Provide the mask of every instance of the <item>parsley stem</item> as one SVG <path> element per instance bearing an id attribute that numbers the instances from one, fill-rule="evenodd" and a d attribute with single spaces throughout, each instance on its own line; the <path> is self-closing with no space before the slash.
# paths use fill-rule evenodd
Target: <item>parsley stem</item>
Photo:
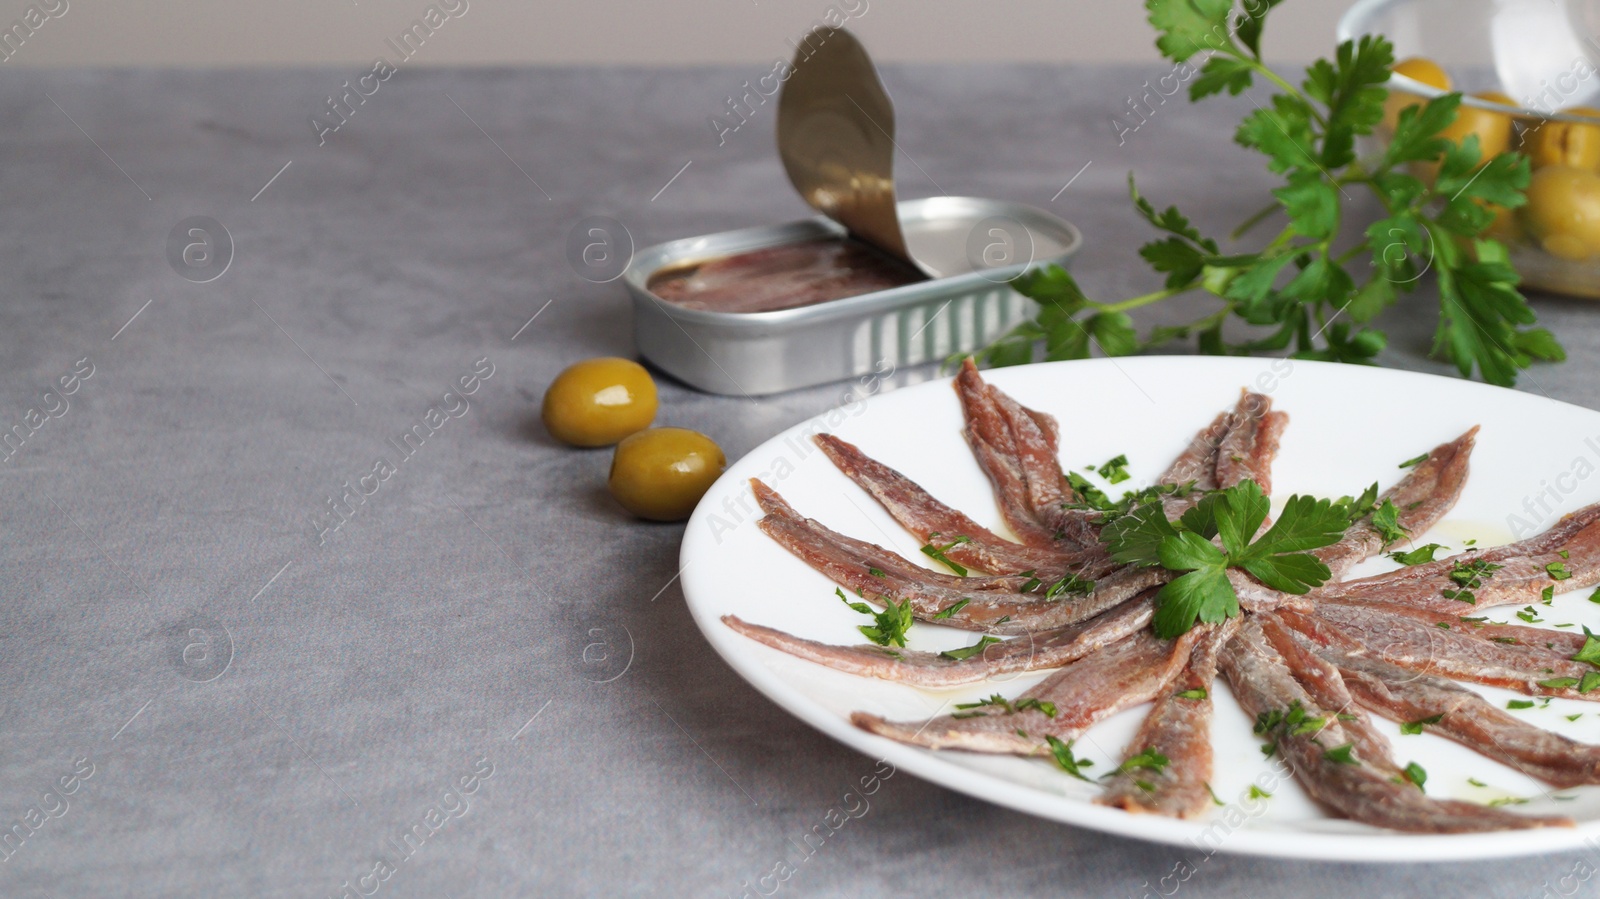
<path id="1" fill-rule="evenodd" d="M 1233 55 L 1264 77 L 1275 84 L 1288 94 L 1304 103 L 1312 119 L 1324 128 L 1327 128 L 1327 121 L 1321 113 L 1305 94 L 1262 62 L 1235 51 Z"/>
<path id="2" fill-rule="evenodd" d="M 1164 300 L 1195 289 L 1201 284 L 1197 279 L 1178 287 L 1168 288 L 1118 302 L 1109 304 L 1098 304 L 1099 310 L 1104 313 L 1121 312 Z"/>
<path id="3" fill-rule="evenodd" d="M 1363 253 L 1370 251 L 1369 241 L 1364 241 L 1334 259 L 1334 263 L 1341 266 Z"/>
<path id="4" fill-rule="evenodd" d="M 1250 230 L 1273 213 L 1283 208 L 1279 203 L 1274 202 L 1264 207 L 1246 220 L 1229 235 L 1230 240 L 1236 241 L 1240 239 Z"/>

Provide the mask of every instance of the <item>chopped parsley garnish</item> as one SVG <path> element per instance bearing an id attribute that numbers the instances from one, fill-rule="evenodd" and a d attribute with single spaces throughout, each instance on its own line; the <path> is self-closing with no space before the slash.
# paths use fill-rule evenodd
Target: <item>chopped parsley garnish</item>
<path id="1" fill-rule="evenodd" d="M 1051 750 L 1054 761 L 1058 767 L 1070 775 L 1084 781 L 1090 780 L 1082 773 L 1081 769 L 1093 766 L 1093 761 L 1075 757 L 1072 752 L 1073 741 L 1064 742 L 1053 736 L 1047 735 L 1046 740 Z"/>
<path id="2" fill-rule="evenodd" d="M 1541 592 L 1541 602 L 1545 605 L 1551 605 L 1553 601 L 1554 591 L 1553 586 L 1546 586 Z"/>
<path id="3" fill-rule="evenodd" d="M 1575 721 L 1582 717 L 1582 713 L 1577 713 L 1571 715 L 1565 716 L 1567 721 L 1571 722 Z"/>
<path id="4" fill-rule="evenodd" d="M 1429 451 L 1399 464 L 1399 468 L 1404 469 L 1413 467 L 1425 461 L 1430 458 L 1431 454 Z"/>
<path id="5" fill-rule="evenodd" d="M 1049 718 L 1054 718 L 1058 710 L 1053 703 L 1030 697 L 1021 699 L 1014 703 L 996 693 L 989 697 L 970 703 L 957 704 L 955 708 L 961 710 L 989 707 L 998 708 L 1005 714 L 1013 714 L 1031 709 L 1037 710 Z M 958 718 L 974 716 L 957 714 L 952 716 Z"/>
<path id="6" fill-rule="evenodd" d="M 1585 642 L 1578 652 L 1570 660 L 1584 662 L 1594 666 L 1600 667 L 1600 640 L 1584 626 Z"/>
<path id="7" fill-rule="evenodd" d="M 933 614 L 932 618 L 937 619 L 947 619 L 951 617 L 971 602 L 970 598 L 964 597 L 947 607 Z"/>
<path id="8" fill-rule="evenodd" d="M 1519 805 L 1526 804 L 1530 801 L 1526 798 L 1514 797 L 1505 797 L 1496 799 L 1486 803 L 1490 807 L 1496 807 L 1508 805 Z"/>
<path id="9" fill-rule="evenodd" d="M 1507 708 L 1513 710 L 1520 710 L 1533 708 L 1534 702 L 1527 700 L 1511 700 L 1507 702 Z"/>
<path id="10" fill-rule="evenodd" d="M 836 595 L 854 611 L 874 616 L 874 625 L 858 625 L 858 630 L 872 642 L 881 646 L 897 645 L 902 647 L 906 646 L 906 634 L 913 622 L 912 610 L 908 599 L 897 603 L 892 598 L 882 597 L 886 609 L 879 613 L 865 603 L 851 601 L 836 587 Z"/>
<path id="11" fill-rule="evenodd" d="M 1516 613 L 1517 617 L 1527 623 L 1540 623 L 1543 619 L 1539 617 L 1532 607 L 1528 606 Z"/>
<path id="12" fill-rule="evenodd" d="M 1483 581 L 1489 579 L 1504 566 L 1478 558 L 1467 561 L 1456 560 L 1449 573 L 1450 580 L 1457 585 L 1456 589 L 1446 588 L 1442 591 L 1443 597 L 1473 604 L 1477 603 L 1474 591 L 1481 589 Z"/>
<path id="13" fill-rule="evenodd" d="M 1586 694 L 1600 686 L 1600 672 L 1587 672 L 1582 677 L 1578 690 L 1582 694 Z"/>
<path id="14" fill-rule="evenodd" d="M 1170 762 L 1169 758 L 1151 747 L 1125 760 L 1112 774 L 1121 773 L 1139 769 L 1145 769 L 1152 770 L 1158 773 L 1162 772 Z"/>
<path id="15" fill-rule="evenodd" d="M 1600 588 L 1598 588 L 1592 592 L 1588 598 L 1589 602 L 1600 604 Z"/>
<path id="16" fill-rule="evenodd" d="M 1075 574 L 1069 574 L 1050 586 L 1046 591 L 1044 596 L 1045 600 L 1053 600 L 1070 595 L 1084 596 L 1092 592 L 1095 586 L 1095 581 L 1081 578 Z"/>
<path id="17" fill-rule="evenodd" d="M 1254 784 L 1251 784 L 1248 795 L 1252 799 L 1272 798 L 1273 794 L 1265 790 Z"/>
<path id="18" fill-rule="evenodd" d="M 1416 786 L 1420 791 L 1425 792 L 1424 785 L 1427 779 L 1427 773 L 1421 766 L 1414 762 L 1409 762 L 1403 770 L 1403 775 L 1407 781 Z"/>
<path id="19" fill-rule="evenodd" d="M 1433 562 L 1435 553 L 1445 547 L 1436 543 L 1429 543 L 1409 551 L 1389 553 L 1389 558 L 1403 565 L 1412 566 Z"/>
<path id="20" fill-rule="evenodd" d="M 1214 805 L 1221 807 L 1226 805 L 1216 794 L 1210 783 L 1206 781 L 1205 785 L 1207 790 L 1210 795 Z"/>
<path id="21" fill-rule="evenodd" d="M 1373 511 L 1369 519 L 1372 527 L 1381 537 L 1384 547 L 1405 539 L 1409 532 L 1398 521 L 1399 510 L 1395 506 L 1391 500 L 1385 499 L 1381 505 Z"/>
<path id="22" fill-rule="evenodd" d="M 1474 778 L 1468 778 L 1468 783 L 1473 786 L 1482 788 L 1487 787 L 1487 784 L 1478 780 Z"/>
<path id="23" fill-rule="evenodd" d="M 1441 713 L 1432 716 L 1400 724 L 1400 732 L 1405 735 L 1418 735 L 1423 733 L 1425 725 L 1435 725 L 1441 722 L 1445 714 Z"/>
<path id="24" fill-rule="evenodd" d="M 1544 569 L 1552 580 L 1559 581 L 1570 579 L 1572 575 L 1563 562 L 1554 562 L 1546 565 Z"/>
<path id="25" fill-rule="evenodd" d="M 1207 698 L 1208 694 L 1207 690 L 1203 688 L 1197 688 L 1183 691 L 1176 694 L 1179 698 L 1194 700 L 1203 700 Z"/>
<path id="26" fill-rule="evenodd" d="M 1042 581 L 1036 577 L 1036 571 L 1030 568 L 1029 570 L 1019 573 L 1018 577 L 1024 577 L 1028 579 L 1021 586 L 1018 592 L 1024 593 L 1028 593 L 1032 592 L 1042 585 Z"/>
<path id="27" fill-rule="evenodd" d="M 1253 730 L 1256 735 L 1268 735 L 1278 731 L 1294 736 L 1318 733 L 1327 726 L 1327 718 L 1309 715 L 1297 699 L 1286 711 L 1274 709 L 1258 714 Z M 1261 749 L 1264 756 L 1271 757 L 1276 751 L 1278 742 L 1274 739 L 1262 745 Z"/>
<path id="28" fill-rule="evenodd" d="M 966 577 L 969 571 L 963 566 L 949 559 L 946 553 L 955 546 L 972 542 L 971 538 L 966 536 L 958 536 L 949 543 L 939 546 L 931 542 L 932 538 L 940 536 L 938 533 L 930 534 L 930 542 L 920 548 L 922 553 L 942 563 L 958 576 Z"/>
<path id="29" fill-rule="evenodd" d="M 1566 689 L 1578 686 L 1580 682 L 1578 678 L 1570 677 L 1558 677 L 1544 680 L 1538 682 L 1539 686 L 1550 689 Z"/>
<path id="30" fill-rule="evenodd" d="M 1268 514 L 1269 501 L 1254 481 L 1246 480 L 1233 487 L 1208 493 L 1175 521 L 1168 520 L 1160 502 L 1149 503 L 1107 523 L 1100 533 L 1114 560 L 1126 564 L 1161 567 L 1182 574 L 1165 585 L 1156 597 L 1157 609 L 1153 623 L 1155 634 L 1165 640 L 1189 631 L 1198 622 L 1217 623 L 1240 613 L 1238 597 L 1227 575 L 1228 568 L 1241 568 L 1276 591 L 1302 595 L 1330 579 L 1329 567 L 1306 551 L 1336 543 L 1350 524 L 1341 505 L 1307 496 L 1291 496 L 1275 524 L 1257 538 Z M 1221 549 L 1211 541 L 1218 537 Z"/>
<path id="31" fill-rule="evenodd" d="M 1002 641 L 995 637 L 985 635 L 974 645 L 941 652 L 940 656 L 949 659 L 959 661 L 968 659 L 981 653 L 990 645 L 1001 643 Z"/>
<path id="32" fill-rule="evenodd" d="M 869 567 L 869 575 L 878 578 L 885 578 L 886 576 L 884 571 L 875 567 Z"/>
<path id="33" fill-rule="evenodd" d="M 1066 474 L 1066 478 L 1069 486 L 1079 501 L 1068 505 L 1078 506 L 1103 511 L 1111 511 L 1117 506 L 1104 492 L 1092 484 L 1078 472 L 1073 471 Z"/>
<path id="34" fill-rule="evenodd" d="M 1132 477 L 1127 470 L 1128 460 L 1126 454 L 1120 454 L 1098 467 L 1090 466 L 1090 468 L 1113 485 L 1128 481 Z"/>
<path id="35" fill-rule="evenodd" d="M 1322 754 L 1324 758 L 1337 764 L 1359 764 L 1358 760 L 1353 756 L 1353 743 L 1346 743 L 1327 750 Z"/>

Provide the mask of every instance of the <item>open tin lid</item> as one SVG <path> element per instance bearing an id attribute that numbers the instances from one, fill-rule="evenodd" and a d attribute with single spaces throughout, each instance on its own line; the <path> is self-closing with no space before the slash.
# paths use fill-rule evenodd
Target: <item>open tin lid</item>
<path id="1" fill-rule="evenodd" d="M 845 227 L 851 235 L 937 279 L 1037 258 L 1054 258 L 1066 249 L 1017 222 L 950 219 L 902 221 L 899 216 L 893 173 L 895 116 L 893 106 L 873 63 L 860 41 L 844 28 L 818 27 L 798 45 L 790 75 L 784 82 L 778 103 L 777 138 L 779 154 L 790 181 L 808 205 Z"/>

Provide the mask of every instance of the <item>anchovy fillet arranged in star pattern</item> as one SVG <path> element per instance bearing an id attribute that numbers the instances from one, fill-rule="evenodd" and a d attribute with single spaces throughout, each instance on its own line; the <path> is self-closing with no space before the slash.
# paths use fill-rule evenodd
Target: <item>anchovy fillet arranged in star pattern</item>
<path id="1" fill-rule="evenodd" d="M 1378 507 L 1387 499 L 1395 505 L 1399 527 L 1409 534 L 1420 535 L 1438 523 L 1455 504 L 1466 482 L 1469 459 L 1473 449 L 1478 428 L 1474 427 L 1458 438 L 1433 449 L 1424 460 L 1413 467 L 1401 481 L 1378 497 Z M 1353 566 L 1385 549 L 1385 539 L 1368 515 L 1351 526 L 1339 542 L 1312 553 L 1326 564 L 1337 581 Z"/>
<path id="2" fill-rule="evenodd" d="M 1229 619 L 1217 626 L 1208 626 L 1192 650 L 1184 669 L 1155 701 L 1154 705 L 1129 746 L 1122 769 L 1112 775 L 1096 802 L 1130 811 L 1184 818 L 1196 816 L 1210 806 L 1210 780 L 1213 757 L 1210 733 L 1213 705 L 1211 697 L 1219 653 L 1238 627 L 1239 619 Z M 1143 753 L 1147 759 L 1144 764 L 1132 765 Z"/>
<path id="3" fill-rule="evenodd" d="M 843 646 L 804 639 L 783 631 L 745 622 L 733 615 L 722 619 L 734 631 L 789 654 L 852 674 L 902 682 L 923 688 L 946 688 L 1015 673 L 1061 667 L 1145 629 L 1154 613 L 1153 593 L 1080 623 L 1034 633 L 986 646 L 980 654 L 955 659 L 943 653 L 865 644 Z"/>
<path id="4" fill-rule="evenodd" d="M 757 524 L 763 531 L 810 566 L 869 601 L 882 606 L 888 601 L 908 602 L 916 618 L 968 630 L 980 630 L 1001 635 L 1021 634 L 1083 622 L 1164 581 L 1163 573 L 1150 569 L 1119 568 L 1096 582 L 1087 578 L 1102 573 L 1104 566 L 1084 572 L 1069 572 L 1066 577 L 1084 576 L 1085 588 L 1051 593 L 1053 575 L 961 577 L 934 572 L 911 563 L 891 551 L 841 535 L 796 512 L 777 492 L 756 480 L 750 486 L 766 514 Z"/>
<path id="5" fill-rule="evenodd" d="M 1219 487 L 1231 486 L 1246 480 L 1254 480 L 1265 494 L 1271 494 L 1271 463 L 1279 448 L 1281 436 L 1289 418 L 1285 413 L 1273 411 L 1270 397 L 1241 390 L 1241 399 L 1230 416 L 1229 423 L 1218 444 L 1215 461 L 1215 480 Z"/>
<path id="6" fill-rule="evenodd" d="M 1024 544 L 1051 549 L 1064 543 L 1068 548 L 1083 548 L 1096 542 L 1085 515 L 1064 510 L 1064 504 L 1078 500 L 1066 483 L 1057 458 L 1052 429 L 1041 428 L 1037 419 L 1006 395 L 986 385 L 969 358 L 954 381 L 967 423 L 965 434 L 972 451 L 995 490 L 1003 518 Z"/>
<path id="7" fill-rule="evenodd" d="M 829 645 L 725 615 L 726 626 L 769 647 L 839 670 L 937 690 L 1031 670 L 1058 669 L 1021 696 L 968 703 L 928 721 L 897 722 L 859 711 L 850 720 L 866 731 L 922 747 L 1049 757 L 1077 774 L 1069 743 L 1111 714 L 1150 701 L 1152 707 L 1096 802 L 1136 812 L 1189 818 L 1209 808 L 1211 696 L 1219 669 L 1272 751 L 1284 758 L 1312 797 L 1331 812 L 1366 824 L 1420 833 L 1451 833 L 1573 825 L 1567 817 L 1528 816 L 1466 802 L 1430 798 L 1393 759 L 1389 742 L 1371 723 L 1368 710 L 1416 729 L 1434 732 L 1558 786 L 1600 783 L 1600 749 L 1530 726 L 1453 681 L 1475 682 L 1542 696 L 1600 700 L 1600 665 L 1588 634 L 1489 622 L 1471 613 L 1493 605 L 1536 602 L 1548 593 L 1600 583 L 1600 504 L 1572 514 L 1536 538 L 1344 583 L 1349 567 L 1391 547 L 1373 512 L 1353 523 L 1337 544 L 1312 551 L 1332 572 L 1329 582 L 1302 597 L 1279 593 L 1235 567 L 1225 571 L 1243 613 L 1163 641 L 1150 630 L 1158 589 L 1178 575 L 1161 567 L 1117 566 L 1098 538 L 1103 513 L 1087 508 L 1060 467 L 1058 422 L 987 384 L 969 362 L 955 380 L 968 444 L 992 487 L 1003 519 L 1021 543 L 989 530 L 892 469 L 830 434 L 814 438 L 838 469 L 871 495 L 935 557 L 955 562 L 949 573 L 837 532 L 797 512 L 766 484 L 751 482 L 764 513 L 760 528 L 812 567 L 877 606 L 903 601 L 920 620 L 1012 638 L 942 653 L 873 644 Z M 1161 499 L 1173 519 L 1207 493 L 1249 480 L 1270 492 L 1272 463 L 1287 419 L 1265 396 L 1242 391 L 1239 403 L 1201 429 L 1158 482 L 1192 487 Z M 1462 493 L 1477 428 L 1427 453 L 1373 508 L 1392 502 L 1401 531 L 1415 539 L 1441 520 Z"/>
<path id="8" fill-rule="evenodd" d="M 940 535 L 948 542 L 957 536 L 968 540 L 944 550 L 947 557 L 967 567 L 994 574 L 1011 574 L 1060 566 L 1063 562 L 1062 554 L 1016 543 L 995 534 L 964 514 L 944 504 L 899 472 L 870 458 L 855 446 L 830 434 L 817 434 L 814 440 L 840 471 L 870 494 L 907 530 L 919 540 L 929 544 Z"/>
<path id="9" fill-rule="evenodd" d="M 1329 585 L 1315 594 L 1319 601 L 1377 601 L 1408 605 L 1451 614 L 1478 614 L 1473 610 L 1508 604 L 1525 604 L 1539 601 L 1545 588 L 1559 593 L 1600 584 L 1600 503 L 1567 515 L 1548 531 L 1527 540 L 1495 548 L 1471 552 L 1362 579 Z"/>
<path id="10" fill-rule="evenodd" d="M 1574 825 L 1568 818 L 1524 816 L 1467 802 L 1432 799 L 1397 774 L 1398 768 L 1386 754 L 1365 759 L 1354 748 L 1354 740 L 1336 710 L 1319 706 L 1251 618 L 1224 648 L 1220 665 L 1243 709 L 1258 718 L 1299 708 L 1307 719 L 1318 719 L 1312 727 L 1278 725 L 1275 731 L 1276 747 L 1312 798 L 1343 816 L 1359 822 L 1402 831 L 1425 833 L 1454 833 Z"/>
<path id="11" fill-rule="evenodd" d="M 1323 649 L 1324 656 L 1337 666 L 1358 702 L 1388 719 L 1447 737 L 1522 772 L 1559 787 L 1600 783 L 1600 746 L 1584 744 L 1531 725 L 1493 705 L 1479 695 L 1442 678 L 1418 674 L 1373 659 L 1334 649 Z"/>
<path id="12" fill-rule="evenodd" d="M 1412 671 L 1509 689 L 1532 695 L 1600 701 L 1600 691 L 1581 693 L 1584 676 L 1596 669 L 1543 646 L 1482 637 L 1465 628 L 1440 629 L 1429 613 L 1402 607 L 1348 604 L 1317 605 L 1315 615 L 1345 634 L 1352 650 Z"/>
<path id="13" fill-rule="evenodd" d="M 1028 755 L 1051 755 L 1049 736 L 1061 741 L 1073 741 L 1092 725 L 1121 710 L 1155 698 L 1182 670 L 1202 629 L 1195 629 L 1174 640 L 1159 640 L 1147 629 L 1069 664 L 1004 707 L 988 705 L 922 722 L 889 722 L 878 716 L 857 711 L 850 720 L 865 730 L 906 743 L 937 749 L 961 749 L 980 752 Z"/>
<path id="14" fill-rule="evenodd" d="M 1284 615 L 1260 615 L 1253 620 L 1301 685 L 1320 708 L 1332 710 L 1352 743 L 1356 755 L 1363 759 L 1378 760 L 1389 758 L 1390 749 L 1387 739 L 1375 729 L 1348 689 L 1337 667 L 1320 656 L 1315 643 L 1286 624 Z"/>

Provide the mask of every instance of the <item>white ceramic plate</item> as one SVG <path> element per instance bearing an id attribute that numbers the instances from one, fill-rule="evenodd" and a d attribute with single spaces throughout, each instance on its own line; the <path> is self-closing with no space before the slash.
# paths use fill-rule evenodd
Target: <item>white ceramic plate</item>
<path id="1" fill-rule="evenodd" d="M 1134 815 L 1090 803 L 1097 788 L 1068 776 L 1047 761 L 913 748 L 861 731 L 847 720 L 854 709 L 917 721 L 997 691 L 1012 698 L 1048 674 L 1040 671 L 937 692 L 843 674 L 771 649 L 732 632 L 719 619 L 724 613 L 829 643 L 862 643 L 856 626 L 867 620 L 836 599 L 833 584 L 761 533 L 747 479 L 759 476 L 805 514 L 843 532 L 927 563 L 919 544 L 825 458 L 807 434 L 832 430 L 998 532 L 1006 533 L 987 482 L 963 442 L 958 401 L 945 379 L 843 406 L 772 439 L 729 468 L 691 517 L 682 546 L 682 583 L 692 614 L 711 644 L 743 677 L 789 712 L 845 744 L 940 785 L 1028 813 L 1117 834 L 1189 847 L 1189 862 L 1198 865 L 1216 851 L 1327 859 L 1415 861 L 1477 858 L 1568 849 L 1600 838 L 1600 788 L 1556 790 L 1435 735 L 1404 736 L 1381 720 L 1399 762 L 1416 761 L 1426 769 L 1429 796 L 1484 802 L 1513 799 L 1513 811 L 1566 814 L 1580 822 L 1577 828 L 1444 836 L 1401 835 L 1330 817 L 1263 757 L 1249 720 L 1218 679 L 1213 791 L 1227 804 L 1197 822 Z M 1277 494 L 1353 495 L 1375 480 L 1386 488 L 1403 474 L 1397 464 L 1482 424 L 1468 485 L 1449 519 L 1419 539 L 1459 549 L 1471 538 L 1483 546 L 1509 542 L 1518 528 L 1544 529 L 1560 515 L 1600 498 L 1600 413 L 1526 394 L 1459 380 L 1372 368 L 1266 359 L 1144 357 L 1038 365 L 987 372 L 984 376 L 1024 404 L 1054 414 L 1062 424 L 1063 465 L 1080 470 L 1126 452 L 1134 479 L 1116 490 L 1151 481 L 1214 414 L 1233 404 L 1244 385 L 1267 394 L 1291 419 L 1272 473 Z M 1148 707 L 1141 705 L 1096 726 L 1074 746 L 1101 773 L 1113 767 Z M 1517 715 L 1587 742 L 1600 742 L 1600 704 L 1558 699 Z M 1600 609 L 1583 589 L 1536 610 L 1548 627 L 1563 622 L 1600 630 Z M 911 631 L 910 648 L 939 650 L 971 644 L 975 635 L 919 622 Z M 1358 576 L 1394 567 L 1380 558 L 1356 570 Z M 1483 687 L 1482 692 L 1501 705 L 1515 694 Z M 1493 610 L 1492 619 L 1517 622 L 1511 607 Z M 1252 797 L 1253 783 L 1273 795 Z"/>

